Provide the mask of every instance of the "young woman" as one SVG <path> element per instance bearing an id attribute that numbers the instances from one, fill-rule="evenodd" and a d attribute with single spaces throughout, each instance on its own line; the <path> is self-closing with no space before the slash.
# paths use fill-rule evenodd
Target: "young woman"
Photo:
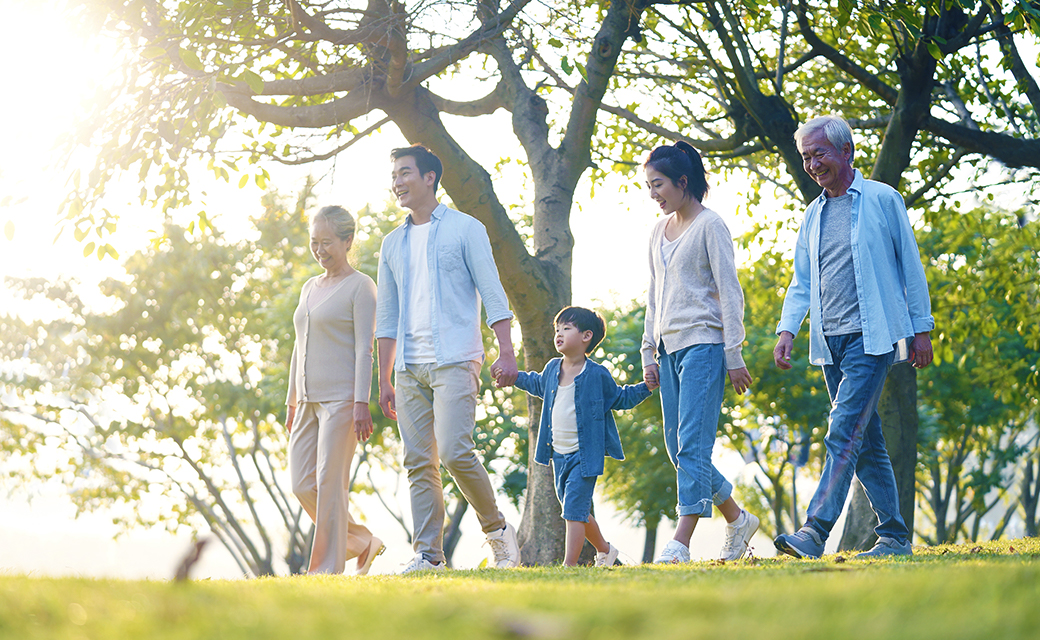
<path id="1" fill-rule="evenodd" d="M 708 190 L 702 158 L 692 146 L 683 141 L 654 149 L 643 166 L 650 196 L 665 214 L 652 231 L 649 250 L 651 273 L 642 349 L 644 377 L 648 384 L 660 385 L 666 447 L 677 474 L 677 529 L 655 561 L 662 564 L 690 561 L 689 541 L 700 517 L 710 517 L 715 504 L 728 522 L 722 560 L 741 559 L 760 522 L 757 517 L 741 509 L 731 497 L 732 486 L 710 462 L 723 398 L 726 373 L 738 394 L 743 394 L 753 381 L 740 355 L 743 341 L 743 297 L 735 266 L 732 236 L 720 215 L 701 204 Z"/>

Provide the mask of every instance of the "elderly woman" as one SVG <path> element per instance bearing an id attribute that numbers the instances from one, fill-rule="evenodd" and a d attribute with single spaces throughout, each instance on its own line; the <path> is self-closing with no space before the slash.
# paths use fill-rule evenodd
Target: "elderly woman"
<path id="1" fill-rule="evenodd" d="M 290 368 L 287 421 L 290 433 L 289 458 L 293 492 L 315 525 L 308 573 L 343 573 L 347 559 L 357 558 L 357 575 L 367 574 L 374 558 L 384 550 L 383 543 L 363 525 L 355 522 L 348 511 L 348 494 L 351 463 L 358 440 L 367 440 L 374 428 L 369 410 L 376 297 L 376 286 L 371 278 L 351 267 L 347 255 L 354 239 L 355 221 L 342 206 L 326 206 L 313 215 L 310 227 L 310 251 L 325 272 L 305 282 L 293 319 L 296 336 Z"/>

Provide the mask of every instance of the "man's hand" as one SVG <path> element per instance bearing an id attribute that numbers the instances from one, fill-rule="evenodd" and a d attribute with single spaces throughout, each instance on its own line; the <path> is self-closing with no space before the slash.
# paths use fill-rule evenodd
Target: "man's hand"
<path id="1" fill-rule="evenodd" d="M 291 434 L 293 424 L 296 411 L 296 407 L 291 405 L 287 407 L 287 412 L 286 425 L 287 431 Z"/>
<path id="2" fill-rule="evenodd" d="M 933 360 L 933 351 L 929 331 L 915 334 L 910 347 L 910 361 L 913 367 L 920 369 L 927 367 Z"/>
<path id="3" fill-rule="evenodd" d="M 773 352 L 775 365 L 782 370 L 786 370 L 791 368 L 790 360 L 793 347 L 793 334 L 787 331 L 782 331 Z"/>
<path id="4" fill-rule="evenodd" d="M 362 442 L 367 440 L 373 434 L 373 424 L 369 407 L 368 402 L 355 402 L 353 406 L 353 421 L 357 439 Z"/>
<path id="5" fill-rule="evenodd" d="M 490 371 L 495 380 L 495 386 L 499 388 L 513 386 L 517 380 L 518 374 L 518 366 L 512 351 L 501 355 L 491 366 Z"/>
<path id="6" fill-rule="evenodd" d="M 746 367 L 742 367 L 738 369 L 727 370 L 731 382 L 738 395 L 743 395 L 750 387 L 753 381 L 752 377 Z"/>
<path id="7" fill-rule="evenodd" d="M 652 391 L 660 387 L 659 370 L 659 364 L 649 364 L 644 367 L 644 381 L 647 385 L 648 389 Z"/>
<path id="8" fill-rule="evenodd" d="M 390 383 L 380 384 L 379 393 L 380 394 L 379 405 L 384 415 L 391 420 L 397 420 L 395 391 L 394 386 Z"/>

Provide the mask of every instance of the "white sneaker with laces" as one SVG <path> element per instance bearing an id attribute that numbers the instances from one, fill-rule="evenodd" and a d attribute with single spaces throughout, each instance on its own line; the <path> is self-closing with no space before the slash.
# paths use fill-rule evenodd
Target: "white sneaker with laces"
<path id="1" fill-rule="evenodd" d="M 486 534 L 486 543 L 491 546 L 493 557 L 492 561 L 497 568 L 513 568 L 520 565 L 520 552 L 514 527 L 507 523 L 505 528 Z"/>
<path id="2" fill-rule="evenodd" d="M 727 524 L 725 532 L 725 541 L 720 556 L 723 561 L 733 561 L 742 558 L 747 551 L 750 539 L 759 528 L 760 520 L 754 515 L 742 510 L 740 516 L 732 523 Z"/>
<path id="3" fill-rule="evenodd" d="M 653 563 L 669 563 L 674 564 L 690 562 L 690 555 L 689 548 L 680 542 L 673 539 L 668 542 Z"/>
<path id="4" fill-rule="evenodd" d="M 607 552 L 597 552 L 596 556 L 595 565 L 597 567 L 613 567 L 619 555 L 619 550 L 608 542 L 609 547 Z"/>
<path id="5" fill-rule="evenodd" d="M 419 553 L 408 563 L 398 570 L 398 575 L 404 575 L 418 572 L 429 571 L 441 571 L 445 570 L 445 563 L 434 564 L 427 560 L 422 553 Z"/>

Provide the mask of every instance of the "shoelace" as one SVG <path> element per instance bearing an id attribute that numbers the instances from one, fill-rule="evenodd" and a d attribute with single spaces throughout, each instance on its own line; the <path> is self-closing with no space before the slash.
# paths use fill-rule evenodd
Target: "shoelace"
<path id="1" fill-rule="evenodd" d="M 485 543 L 491 546 L 496 563 L 500 561 L 508 559 L 508 546 L 505 540 L 497 538 L 487 538 Z"/>

